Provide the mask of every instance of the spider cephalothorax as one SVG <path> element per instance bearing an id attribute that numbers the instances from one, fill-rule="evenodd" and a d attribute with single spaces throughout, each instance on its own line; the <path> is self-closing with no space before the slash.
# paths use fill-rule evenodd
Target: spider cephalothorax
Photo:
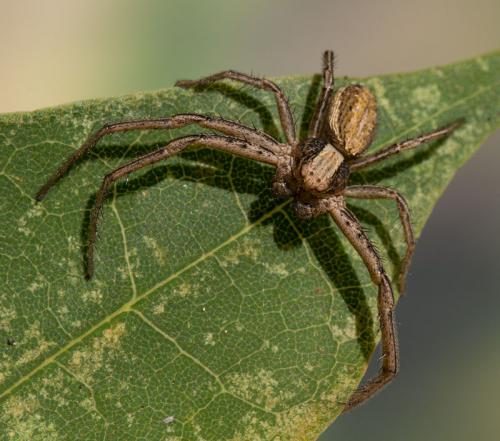
<path id="1" fill-rule="evenodd" d="M 311 130 L 312 137 L 304 139 L 291 149 L 291 154 L 280 164 L 274 182 L 274 194 L 279 197 L 294 197 L 293 207 L 300 218 L 308 219 L 328 211 L 328 204 L 323 201 L 343 192 L 347 185 L 350 173 L 349 161 L 363 152 L 371 143 L 375 133 L 377 114 L 376 99 L 369 90 L 361 85 L 355 84 L 341 88 L 330 98 L 325 100 L 325 118 L 320 121 L 315 130 Z"/>
<path id="2" fill-rule="evenodd" d="M 356 217 L 346 206 L 345 198 L 393 200 L 397 205 L 407 244 L 407 251 L 402 261 L 399 278 L 400 294 L 404 291 L 405 277 L 415 244 L 408 206 L 403 196 L 393 189 L 371 185 L 348 186 L 350 174 L 396 154 L 449 134 L 462 123 L 457 121 L 433 131 L 379 150 L 371 155 L 363 155 L 374 138 L 377 116 L 376 99 L 367 87 L 355 84 L 341 88 L 334 95 L 333 53 L 327 50 L 324 55 L 323 84 L 306 140 L 296 139 L 294 120 L 287 99 L 279 87 L 271 81 L 232 71 L 224 71 L 196 81 L 179 81 L 176 85 L 186 88 L 208 85 L 220 80 L 229 79 L 274 93 L 285 138 L 284 144 L 263 132 L 230 120 L 195 114 L 180 114 L 165 118 L 128 121 L 105 125 L 93 135 L 63 163 L 36 195 L 36 200 L 42 200 L 50 189 L 82 155 L 94 147 L 103 136 L 115 132 L 152 129 L 173 129 L 190 125 L 196 125 L 220 133 L 192 135 L 176 138 L 163 147 L 133 160 L 108 173 L 104 178 L 90 216 L 87 253 L 87 278 L 92 277 L 94 269 L 94 248 L 100 211 L 110 186 L 119 179 L 139 169 L 166 159 L 195 143 L 275 166 L 277 170 L 271 188 L 277 197 L 292 197 L 295 214 L 305 220 L 327 212 L 358 253 L 365 264 L 373 282 L 378 288 L 378 302 L 382 349 L 382 365 L 377 375 L 353 393 L 345 407 L 348 410 L 363 402 L 379 390 L 396 375 L 398 368 L 398 355 L 392 286 L 378 254 Z"/>

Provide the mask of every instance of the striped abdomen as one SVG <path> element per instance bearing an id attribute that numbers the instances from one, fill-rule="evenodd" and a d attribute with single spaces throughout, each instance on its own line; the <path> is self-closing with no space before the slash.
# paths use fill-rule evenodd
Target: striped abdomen
<path id="1" fill-rule="evenodd" d="M 373 94 L 366 87 L 359 85 L 349 85 L 338 90 L 333 99 L 328 117 L 328 124 L 333 145 L 341 150 L 349 157 L 353 157 L 359 155 L 369 146 L 373 139 L 375 132 L 377 116 L 377 109 L 376 100 Z"/>

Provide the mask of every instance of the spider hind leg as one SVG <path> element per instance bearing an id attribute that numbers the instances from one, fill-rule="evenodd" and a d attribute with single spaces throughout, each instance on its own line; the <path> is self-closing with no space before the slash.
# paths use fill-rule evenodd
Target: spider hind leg
<path id="1" fill-rule="evenodd" d="M 377 375 L 358 388 L 350 397 L 344 409 L 346 412 L 363 403 L 374 395 L 395 377 L 399 368 L 399 353 L 395 323 L 394 300 L 390 281 L 383 267 L 382 262 L 375 249 L 354 214 L 347 209 L 342 198 L 331 199 L 330 212 L 332 218 L 361 257 L 370 274 L 372 281 L 378 288 L 378 305 L 382 351 L 382 364 Z"/>

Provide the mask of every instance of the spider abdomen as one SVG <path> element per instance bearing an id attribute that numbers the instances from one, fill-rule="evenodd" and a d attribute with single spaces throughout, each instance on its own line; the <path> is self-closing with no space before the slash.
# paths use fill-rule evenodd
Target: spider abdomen
<path id="1" fill-rule="evenodd" d="M 333 144 L 344 152 L 347 156 L 352 157 L 356 156 L 363 152 L 371 143 L 375 133 L 377 114 L 377 107 L 375 98 L 368 88 L 360 85 L 349 85 L 338 90 L 332 101 L 328 119 L 329 132 L 332 139 Z"/>

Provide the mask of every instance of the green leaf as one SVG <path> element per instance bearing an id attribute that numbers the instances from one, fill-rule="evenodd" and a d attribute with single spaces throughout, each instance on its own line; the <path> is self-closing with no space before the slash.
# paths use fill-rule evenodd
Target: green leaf
<path id="1" fill-rule="evenodd" d="M 262 128 L 275 137 L 282 137 L 272 96 L 229 83 L 198 93 L 173 89 L 116 98 L 88 101 L 27 113 L 0 116 L 0 240 L 0 431 L 6 439 L 27 440 L 73 439 L 222 440 L 313 440 L 337 417 L 343 404 L 360 382 L 378 338 L 376 291 L 361 260 L 326 215 L 309 222 L 296 220 L 287 201 L 274 200 L 270 192 L 273 168 L 199 147 L 157 166 L 142 170 L 116 185 L 105 206 L 97 248 L 95 279 L 84 281 L 84 255 L 89 211 L 103 175 L 114 167 L 179 135 L 198 131 L 193 129 L 173 133 L 135 132 L 107 137 L 51 191 L 43 203 L 35 203 L 33 195 L 61 162 L 94 130 L 107 122 L 134 118 L 161 117 L 181 112 L 214 113 Z M 416 231 L 420 233 L 436 201 L 457 170 L 500 124 L 500 52 L 467 61 L 414 73 L 382 76 L 357 81 L 371 87 L 379 102 L 379 129 L 371 151 L 464 117 L 467 123 L 446 139 L 406 153 L 352 178 L 353 182 L 375 183 L 398 188 L 409 201 Z M 385 259 L 386 268 L 395 281 L 405 244 L 396 209 L 392 202 L 351 202 Z M 295 110 L 298 130 L 303 134 L 319 87 L 318 76 L 279 79 Z"/>

